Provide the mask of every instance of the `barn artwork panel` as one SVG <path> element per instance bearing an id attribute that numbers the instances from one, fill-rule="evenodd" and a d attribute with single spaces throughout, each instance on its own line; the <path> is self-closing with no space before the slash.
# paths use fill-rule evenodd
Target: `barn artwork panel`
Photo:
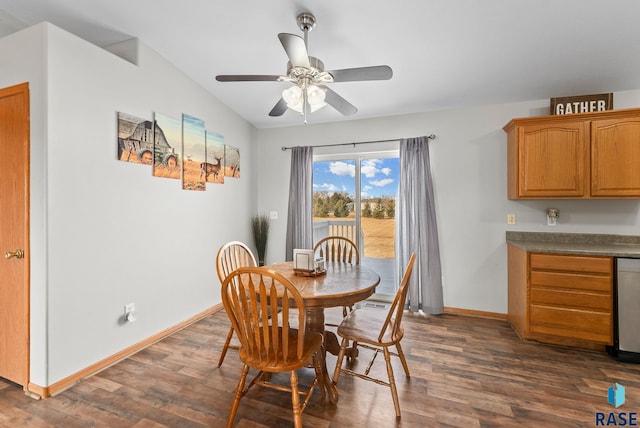
<path id="1" fill-rule="evenodd" d="M 154 118 L 154 145 L 153 168 L 153 175 L 157 177 L 180 179 L 181 175 L 182 132 L 182 121 L 159 113 L 155 113 Z"/>
<path id="2" fill-rule="evenodd" d="M 206 162 L 201 167 L 205 178 L 205 182 L 209 183 L 224 184 L 224 178 L 225 174 L 224 169 L 224 160 L 225 154 L 224 137 L 221 135 L 207 130 L 206 135 Z"/>
<path id="3" fill-rule="evenodd" d="M 118 126 L 117 157 L 120 161 L 152 165 L 153 160 L 153 125 L 151 121 L 131 115 L 126 113 L 118 112 L 117 115 Z"/>
<path id="4" fill-rule="evenodd" d="M 182 128 L 183 154 L 182 158 L 183 174 L 183 189 L 190 190 L 205 191 L 205 175 L 202 170 L 202 166 L 206 161 L 206 134 L 204 121 L 184 113 L 182 119 L 183 124 Z"/>
<path id="5" fill-rule="evenodd" d="M 225 176 L 230 177 L 236 178 L 240 178 L 240 152 L 239 148 L 228 145 L 225 145 Z"/>

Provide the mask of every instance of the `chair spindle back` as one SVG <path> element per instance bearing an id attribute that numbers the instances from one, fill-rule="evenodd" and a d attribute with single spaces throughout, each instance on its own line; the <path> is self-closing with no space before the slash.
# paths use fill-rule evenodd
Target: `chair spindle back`
<path id="1" fill-rule="evenodd" d="M 223 245 L 219 250 L 216 257 L 216 263 L 217 273 L 221 284 L 229 274 L 240 267 L 252 267 L 257 266 L 256 259 L 247 245 L 239 241 L 230 241 Z"/>
<path id="2" fill-rule="evenodd" d="M 340 262 L 359 265 L 360 261 L 360 254 L 356 244 L 354 242 L 347 238 L 339 236 L 328 236 L 317 242 L 314 247 L 314 252 L 325 260 L 325 262 Z"/>
<path id="3" fill-rule="evenodd" d="M 300 360 L 303 355 L 306 316 L 303 299 L 293 284 L 277 272 L 258 267 L 247 267 L 237 269 L 227 276 L 222 285 L 222 301 L 225 309 L 241 344 L 241 351 L 254 361 L 259 361 L 269 365 L 284 364 Z M 299 329 L 289 328 L 289 318 L 291 314 L 297 314 Z M 290 349 L 289 338 L 297 336 L 297 348 Z M 298 310 L 292 312 L 292 307 Z"/>

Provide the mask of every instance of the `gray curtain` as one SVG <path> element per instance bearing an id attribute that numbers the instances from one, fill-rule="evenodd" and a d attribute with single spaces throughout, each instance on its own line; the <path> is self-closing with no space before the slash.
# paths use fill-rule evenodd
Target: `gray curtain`
<path id="1" fill-rule="evenodd" d="M 289 194 L 289 201 L 287 222 L 286 251 L 285 260 L 289 261 L 293 260 L 293 249 L 313 249 L 312 202 L 313 183 L 312 179 L 313 165 L 313 150 L 311 146 L 293 147 L 291 150 L 291 168 Z"/>
<path id="2" fill-rule="evenodd" d="M 442 278 L 433 188 L 430 168 L 429 141 L 428 137 L 420 137 L 400 140 L 400 177 L 398 201 L 398 261 L 401 272 L 405 269 L 412 253 L 415 252 L 417 257 L 409 284 L 407 302 L 410 310 L 415 312 L 421 310 L 430 314 L 441 314 L 443 310 L 443 301 Z"/>

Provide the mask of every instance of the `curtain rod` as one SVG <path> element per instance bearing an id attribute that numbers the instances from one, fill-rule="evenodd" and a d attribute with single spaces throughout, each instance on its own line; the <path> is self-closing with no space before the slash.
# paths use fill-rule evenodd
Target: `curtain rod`
<path id="1" fill-rule="evenodd" d="M 395 139 L 376 140 L 370 141 L 365 141 L 346 143 L 340 143 L 324 145 L 315 145 L 310 147 L 325 147 L 344 146 L 366 144 L 386 142 L 399 141 L 400 137 Z M 436 137 L 436 135 L 432 134 L 425 137 L 428 139 L 433 141 Z M 283 146 L 280 150 L 284 151 L 292 149 L 294 147 L 287 147 Z"/>

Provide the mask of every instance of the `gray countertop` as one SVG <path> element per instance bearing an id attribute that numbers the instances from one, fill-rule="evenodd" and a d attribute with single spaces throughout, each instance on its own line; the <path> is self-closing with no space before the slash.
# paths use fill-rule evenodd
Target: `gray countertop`
<path id="1" fill-rule="evenodd" d="M 640 258 L 640 236 L 622 235 L 589 234 L 567 233 L 522 232 L 506 231 L 506 242 L 529 252 L 600 256 Z"/>

